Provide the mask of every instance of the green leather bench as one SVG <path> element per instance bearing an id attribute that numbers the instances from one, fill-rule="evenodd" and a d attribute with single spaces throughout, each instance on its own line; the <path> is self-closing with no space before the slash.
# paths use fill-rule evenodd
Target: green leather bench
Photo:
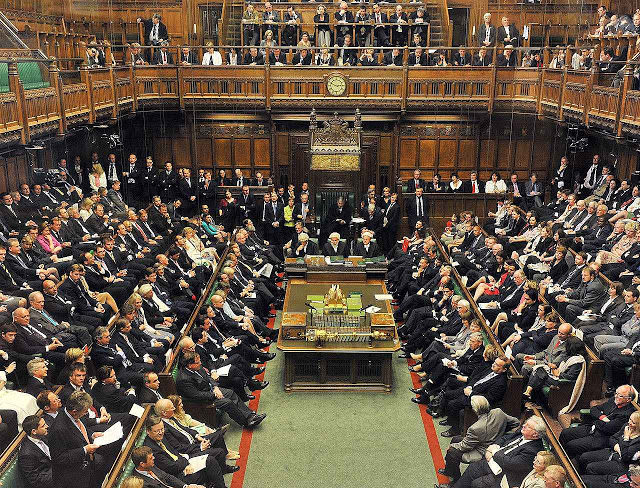
<path id="1" fill-rule="evenodd" d="M 49 82 L 42 79 L 42 74 L 39 66 L 37 62 L 22 62 L 18 64 L 18 71 L 19 77 L 23 85 L 25 90 L 49 87 L 50 86 Z M 8 63 L 0 63 L 0 92 L 9 92 Z"/>

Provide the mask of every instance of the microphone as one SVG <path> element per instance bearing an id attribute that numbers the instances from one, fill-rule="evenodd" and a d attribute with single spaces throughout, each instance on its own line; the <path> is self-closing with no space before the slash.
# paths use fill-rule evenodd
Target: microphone
<path id="1" fill-rule="evenodd" d="M 317 310 L 315 306 L 309 302 L 308 301 L 304 303 L 306 304 L 305 305 L 309 308 L 314 309 L 312 310 Z"/>

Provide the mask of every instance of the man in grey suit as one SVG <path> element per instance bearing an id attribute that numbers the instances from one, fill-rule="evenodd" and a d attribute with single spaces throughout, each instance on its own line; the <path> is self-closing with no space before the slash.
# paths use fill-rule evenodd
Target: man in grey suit
<path id="1" fill-rule="evenodd" d="M 48 313 L 44 308 L 44 297 L 41 292 L 36 291 L 29 294 L 30 309 L 29 307 L 30 323 L 50 332 L 60 338 L 61 342 L 71 344 L 74 342 L 74 337 L 78 345 L 82 346 L 86 345 L 90 346 L 92 342 L 91 334 L 86 327 L 76 325 L 72 325 L 67 322 L 59 322 Z M 65 341 L 65 336 L 69 337 Z"/>
<path id="2" fill-rule="evenodd" d="M 111 189 L 109 189 L 107 194 L 107 198 L 110 203 L 115 214 L 126 215 L 128 208 L 123 199 L 120 189 L 121 185 L 119 181 L 114 181 Z"/>
<path id="3" fill-rule="evenodd" d="M 528 355 L 521 353 L 516 356 L 516 368 L 520 370 L 526 381 L 532 372 L 535 366 L 545 365 L 551 368 L 557 368 L 563 360 L 567 359 L 566 350 L 566 340 L 571 334 L 574 328 L 568 323 L 562 323 L 558 329 L 558 332 L 546 349 L 534 355 Z"/>
<path id="4" fill-rule="evenodd" d="M 499 486 L 503 476 L 507 477 L 508 487 L 519 486 L 529 471 L 530 467 L 538 452 L 544 449 L 542 439 L 546 434 L 546 425 L 543 419 L 534 415 L 527 420 L 523 425 L 520 432 L 504 436 L 494 444 L 487 448 L 484 459 L 472 463 L 458 481 L 450 486 L 454 488 L 462 488 L 481 487 L 485 488 Z M 500 467 L 501 471 L 498 475 L 494 474 L 488 463 L 491 459 Z"/>
<path id="5" fill-rule="evenodd" d="M 591 268 L 587 266 L 582 271 L 582 282 L 578 288 L 570 293 L 557 296 L 556 300 L 558 303 L 558 311 L 568 322 L 572 323 L 587 309 L 594 310 L 600 308 L 607 298 L 607 291 L 600 280 L 596 278 L 596 272 Z"/>
<path id="6" fill-rule="evenodd" d="M 303 232 L 298 235 L 298 245 L 294 252 L 296 257 L 303 257 L 307 255 L 320 255 L 318 245 L 313 242 L 309 240 L 309 235 Z"/>
<path id="7" fill-rule="evenodd" d="M 479 419 L 469 427 L 464 437 L 460 436 L 453 437 L 445 456 L 445 467 L 438 470 L 439 474 L 450 477 L 454 484 L 460 477 L 460 463 L 470 463 L 482 460 L 488 447 L 493 444 L 504 435 L 516 432 L 520 424 L 517 418 L 507 415 L 499 408 L 491 409 L 490 404 L 484 396 L 476 395 L 471 397 L 471 407 Z"/>

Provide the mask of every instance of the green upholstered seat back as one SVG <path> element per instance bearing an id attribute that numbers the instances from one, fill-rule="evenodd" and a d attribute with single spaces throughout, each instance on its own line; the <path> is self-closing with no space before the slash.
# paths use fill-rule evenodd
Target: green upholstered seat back
<path id="1" fill-rule="evenodd" d="M 18 467 L 17 458 L 16 454 L 8 464 L 6 469 L 0 475 L 0 486 L 6 487 L 17 488 L 26 488 L 26 484 L 22 477 L 22 476 Z"/>
<path id="2" fill-rule="evenodd" d="M 125 479 L 133 473 L 134 467 L 132 460 L 129 457 L 122 474 L 118 478 L 115 484 L 116 488 L 120 488 L 120 487 Z M 142 429 L 142 430 L 135 443 L 135 447 L 138 447 L 142 445 L 146 437 L 146 429 Z"/>
<path id="3" fill-rule="evenodd" d="M 50 86 L 48 81 L 43 80 L 40 68 L 37 62 L 20 62 L 18 65 L 18 71 L 19 77 L 25 89 L 31 89 L 42 88 Z M 0 63 L 0 92 L 6 92 L 9 90 L 8 71 L 8 63 Z"/>

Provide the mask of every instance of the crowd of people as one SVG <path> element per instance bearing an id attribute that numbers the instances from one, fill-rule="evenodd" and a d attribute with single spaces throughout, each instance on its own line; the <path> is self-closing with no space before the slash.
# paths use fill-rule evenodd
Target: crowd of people
<path id="1" fill-rule="evenodd" d="M 149 19 L 137 19 L 144 27 L 144 46 L 136 42 L 130 46 L 125 63 L 136 65 L 238 65 L 395 66 L 469 66 L 544 67 L 545 61 L 542 49 L 522 49 L 530 33 L 522 26 L 518 27 L 506 14 L 501 16 L 499 25 L 493 24 L 491 13 L 485 13 L 481 24 L 472 28 L 474 49 L 446 49 L 430 48 L 429 38 L 430 13 L 424 6 L 400 5 L 388 7 L 382 3 L 352 6 L 343 1 L 335 6 L 319 4 L 312 23 L 305 23 L 294 5 L 287 5 L 286 10 L 273 8 L 272 2 L 248 3 L 241 19 L 242 43 L 244 49 L 226 49 L 223 54 L 212 41 L 207 42 L 201 58 L 197 50 L 189 46 L 171 46 L 168 31 L 159 14 L 155 14 Z M 596 60 L 596 47 L 587 42 L 584 48 L 575 49 L 568 57 L 565 47 L 557 46 L 551 50 L 546 66 L 559 69 L 589 70 L 597 63 L 602 73 L 618 73 L 627 57 L 627 47 L 623 46 L 618 54 L 610 47 L 603 47 Z M 630 15 L 617 15 L 600 6 L 597 14 L 598 26 L 591 34 L 594 39 L 602 35 L 640 35 L 640 11 Z M 114 57 L 104 50 L 110 44 L 102 41 L 87 47 L 87 64 L 91 67 L 106 66 L 108 56 L 111 64 L 115 64 Z"/>
<path id="2" fill-rule="evenodd" d="M 629 383 L 628 369 L 640 358 L 640 230 L 636 223 L 640 210 L 640 188 L 627 179 L 618 179 L 613 166 L 603 163 L 597 153 L 582 175 L 563 158 L 549 181 L 552 198 L 545 203 L 543 185 L 533 173 L 525 184 L 514 173 L 506 184 L 493 173 L 490 191 L 474 174 L 465 182 L 452 175 L 450 184 L 442 185 L 437 177 L 427 184 L 417 169 L 408 185 L 408 215 L 413 233 L 388 253 L 387 285 L 395 300 L 394 316 L 403 342 L 401 357 L 412 360 L 409 370 L 419 376 L 424 385 L 412 389 L 414 403 L 427 405 L 427 412 L 449 428 L 441 436 L 452 439 L 441 474 L 451 477 L 452 488 L 499 486 L 503 473 L 511 486 L 562 486 L 566 473 L 537 446 L 519 443 L 508 449 L 504 435 L 519 425 L 500 409 L 513 398 L 506 398 L 509 367 L 524 377 L 523 408 L 546 410 L 550 386 L 571 385 L 570 398 L 559 413 L 573 412 L 587 381 L 589 349 L 604 362 L 604 402 L 592 408 L 578 427 L 567 427 L 558 438 L 587 487 L 633 486 L 640 481 L 636 426 L 640 416 L 632 404 L 638 393 Z M 510 198 L 500 198 L 497 209 L 482 227 L 470 211 L 454 215 L 441 236 L 430 236 L 424 229 L 425 221 L 415 218 L 430 192 L 456 189 L 466 192 L 496 191 Z M 520 434 L 532 440 L 544 435 L 542 424 L 530 426 Z M 463 431 L 465 409 L 473 410 L 479 420 Z M 457 290 L 464 285 L 480 311 L 474 316 L 474 306 Z M 448 256 L 438 253 L 437 238 Z M 462 475 L 460 463 L 470 464 Z M 454 282 L 455 273 L 461 277 L 461 282 Z M 503 470 L 497 471 L 491 459 Z"/>
<path id="3" fill-rule="evenodd" d="M 259 174 L 200 171 L 192 179 L 190 169 L 155 168 L 151 157 L 141 166 L 133 153 L 122 166 L 113 153 L 103 160 L 93 152 L 90 164 L 62 159 L 43 182 L 0 195 L 0 291 L 0 437 L 5 447 L 22 428 L 28 433 L 18 459 L 21 473 L 31 486 L 55 486 L 77 480 L 91 487 L 103 479 L 121 448 L 121 442 L 99 446 L 95 440 L 118 421 L 126 432 L 134 424 L 133 405 L 154 403 L 154 413 L 146 419 L 147 440 L 131 455 L 138 475 L 175 486 L 190 484 L 223 487 L 225 474 L 237 468 L 226 463 L 240 455 L 224 445 L 224 427 L 215 428 L 185 414 L 182 402 L 213 405 L 241 427 L 254 428 L 266 418 L 247 406 L 255 391 L 269 386 L 256 378 L 275 355 L 267 351 L 279 332 L 267 326 L 283 302 L 283 262 L 286 257 L 359 255 L 387 259 L 387 285 L 393 296 L 403 358 L 412 359 L 410 370 L 424 381 L 411 400 L 450 428 L 441 435 L 452 439 L 441 474 L 452 477 L 451 487 L 494 486 L 503 478 L 494 469 L 497 463 L 511 486 L 561 486 L 567 474 L 541 446 L 546 424 L 535 415 L 521 424 L 501 410 L 511 367 L 524 377 L 523 405 L 546 408 L 546 388 L 569 382 L 574 388 L 564 412 L 574 409 L 584 388 L 590 349 L 605 362 L 605 400 L 580 427 L 565 428 L 559 440 L 590 487 L 614 486 L 620 476 L 640 481 L 636 460 L 639 415 L 630 403 L 638 395 L 628 383 L 627 370 L 640 355 L 640 232 L 635 221 L 640 213 L 640 189 L 595 155 L 582 176 L 563 158 L 548 184 L 554 199 L 544 202 L 545 188 L 533 173 L 525 184 L 514 173 L 506 184 L 496 172 L 484 183 L 474 171 L 464 180 L 453 173 L 446 184 L 436 175 L 427 183 L 417 169 L 403 188 L 406 213 L 389 187 L 379 193 L 372 184 L 355 209 L 342 197 L 329 207 L 316 229 L 310 185 L 268 188 L 272 181 Z M 469 211 L 453 217 L 440 239 L 451 260 L 439 252 L 433 236 L 426 233 L 430 194 L 444 191 L 508 195 L 482 227 Z M 176 350 L 176 396 L 164 399 L 157 380 L 173 354 Z M 212 296 L 198 311 L 187 335 L 182 334 L 214 269 L 220 269 Z M 206 467 L 194 473 L 187 458 L 207 453 Z M 465 285 L 484 316 L 474 316 L 472 304 L 456 290 Z M 465 409 L 472 409 L 479 419 L 465 431 L 462 427 Z M 398 226 L 405 215 L 413 233 L 398 240 Z M 487 320 L 494 343 L 485 341 L 487 332 L 480 320 Z M 263 187 L 262 202 L 251 194 Z M 463 280 L 454 284 L 454 267 Z M 470 464 L 462 475 L 461 463 Z"/>
<path id="4" fill-rule="evenodd" d="M 256 378 L 276 355 L 268 349 L 279 333 L 267 325 L 283 303 L 282 277 L 285 236 L 293 237 L 295 221 L 309 214 L 307 183 L 296 196 L 296 213 L 284 209 L 285 190 L 265 193 L 267 198 L 257 205 L 248 188 L 266 186 L 270 181 L 257 172 L 251 179 L 238 169 L 230 179 L 222 169 L 214 180 L 209 170 L 191 178 L 189 169 L 174 170 L 169 162 L 159 172 L 149 157 L 142 166 L 132 153 L 122 165 L 112 153 L 103 158 L 94 152 L 88 165 L 77 156 L 69 166 L 64 158 L 40 182 L 0 195 L 0 451 L 23 429 L 27 434 L 18 456 L 18 466 L 27 486 L 40 488 L 66 485 L 101 486 L 137 417 L 134 406 L 153 402 L 155 415 L 149 416 L 147 444 L 158 467 L 188 485 L 226 487 L 223 476 L 238 469 L 227 463 L 240 455 L 226 448 L 223 437 L 227 427 L 207 426 L 185 414 L 182 403 L 211 405 L 243 428 L 256 428 L 266 416 L 247 407 L 255 392 L 269 385 Z M 164 399 L 160 389 L 159 374 L 175 364 L 177 396 Z M 103 446 L 98 439 L 119 422 L 125 436 Z M 241 196 L 216 199 L 217 185 L 237 187 Z M 188 458 L 208 454 L 206 469 L 195 471 Z M 202 297 L 216 268 L 219 272 L 210 297 Z M 261 217 L 273 210 L 269 224 Z"/>

